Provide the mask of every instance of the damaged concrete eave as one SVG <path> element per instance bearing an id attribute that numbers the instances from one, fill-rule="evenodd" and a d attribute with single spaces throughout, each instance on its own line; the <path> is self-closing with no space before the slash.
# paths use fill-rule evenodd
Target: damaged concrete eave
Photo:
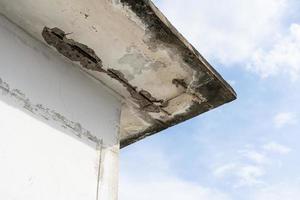
<path id="1" fill-rule="evenodd" d="M 231 87 L 198 52 L 169 22 L 150 0 L 89 0 L 85 2 L 74 0 L 44 2 L 37 0 L 0 0 L 0 13 L 4 15 L 34 37 L 47 45 L 60 56 L 84 70 L 90 76 L 103 83 L 117 93 L 124 104 L 122 111 L 120 132 L 122 148 L 151 135 L 236 99 L 236 94 Z"/>

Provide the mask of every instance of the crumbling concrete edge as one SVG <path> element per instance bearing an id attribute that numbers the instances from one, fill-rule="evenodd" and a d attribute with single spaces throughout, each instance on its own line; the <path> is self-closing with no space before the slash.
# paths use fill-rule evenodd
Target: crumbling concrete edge
<path id="1" fill-rule="evenodd" d="M 237 95 L 235 91 L 209 63 L 190 43 L 186 40 L 150 0 L 119 0 L 123 5 L 124 7 L 128 7 L 144 24 L 147 30 L 147 34 L 151 36 L 149 42 L 153 46 L 157 45 L 158 46 L 162 44 L 176 50 L 181 55 L 184 62 L 193 69 L 200 74 L 204 71 L 213 78 L 203 84 L 199 87 L 193 88 L 192 94 L 207 94 L 208 96 L 207 102 L 200 103 L 195 101 L 184 114 L 174 116 L 173 119 L 158 125 L 154 125 L 146 130 L 140 133 L 134 135 L 121 141 L 121 149 L 140 140 L 166 129 L 179 123 L 185 121 L 219 106 L 237 99 Z M 175 80 L 174 78 L 173 83 L 177 86 L 179 85 L 187 89 L 190 89 L 187 83 L 182 80 Z"/>
<path id="2" fill-rule="evenodd" d="M 234 90 L 222 77 L 209 63 L 196 49 L 196 48 L 187 41 L 169 21 L 160 11 L 154 4 L 151 0 L 119 0 L 123 5 L 129 7 L 136 15 L 145 25 L 148 33 L 152 38 L 150 42 L 153 43 L 161 43 L 167 46 L 171 46 L 179 51 L 185 63 L 190 66 L 197 71 L 201 70 L 205 71 L 214 77 L 218 81 L 222 84 L 222 85 L 228 92 L 228 98 L 236 99 L 237 95 Z"/>

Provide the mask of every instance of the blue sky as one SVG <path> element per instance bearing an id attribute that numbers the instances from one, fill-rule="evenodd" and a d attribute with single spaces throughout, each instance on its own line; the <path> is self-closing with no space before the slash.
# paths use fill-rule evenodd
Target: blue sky
<path id="1" fill-rule="evenodd" d="M 264 200 L 268 199 L 277 200 L 300 200 L 300 194 L 300 88 L 300 1 L 294 0 L 155 0 L 156 4 L 185 37 L 196 47 L 236 90 L 239 98 L 234 102 L 226 105 L 162 132 L 124 149 L 121 154 L 120 195 L 120 200 L 158 200 L 162 199 L 183 200 Z"/>

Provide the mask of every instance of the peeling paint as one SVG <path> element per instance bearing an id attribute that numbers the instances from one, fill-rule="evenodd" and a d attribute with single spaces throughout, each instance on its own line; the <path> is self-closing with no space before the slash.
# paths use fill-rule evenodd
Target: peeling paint
<path id="1" fill-rule="evenodd" d="M 67 129 L 75 135 L 80 138 L 85 138 L 97 144 L 101 141 L 97 137 L 93 135 L 92 135 L 90 131 L 83 128 L 81 124 L 77 122 L 74 122 L 68 119 L 64 116 L 54 110 L 50 109 L 45 106 L 41 104 L 35 104 L 31 102 L 29 98 L 25 97 L 27 96 L 19 90 L 17 89 L 10 88 L 8 83 L 4 81 L 0 78 L 0 88 L 2 95 L 11 97 L 12 98 L 22 107 L 26 110 L 34 115 L 42 118 L 45 120 L 50 120 L 58 124 L 63 128 Z"/>

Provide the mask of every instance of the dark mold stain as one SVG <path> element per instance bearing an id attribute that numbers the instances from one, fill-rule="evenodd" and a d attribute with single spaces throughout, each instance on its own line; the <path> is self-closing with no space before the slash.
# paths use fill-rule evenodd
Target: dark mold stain
<path id="1" fill-rule="evenodd" d="M 188 88 L 188 84 L 186 83 L 184 79 L 173 79 L 172 82 L 176 87 L 179 87 L 180 86 L 186 89 Z"/>
<path id="2" fill-rule="evenodd" d="M 144 110 L 148 112 L 153 112 L 157 113 L 162 112 L 167 113 L 162 108 L 163 106 L 159 105 L 164 103 L 163 100 L 158 100 L 155 98 L 148 92 L 144 90 L 138 91 L 137 87 L 131 85 L 125 77 L 123 73 L 119 71 L 112 68 L 104 69 L 102 63 L 101 59 L 95 54 L 94 50 L 85 45 L 75 41 L 67 38 L 67 34 L 59 28 L 51 28 L 45 27 L 43 30 L 42 35 L 44 39 L 49 45 L 54 47 L 57 51 L 72 61 L 79 62 L 82 67 L 89 70 L 95 71 L 106 74 L 113 79 L 116 80 L 125 87 L 130 94 L 134 101 L 139 105 L 140 109 Z"/>
<path id="3" fill-rule="evenodd" d="M 211 66 L 195 48 L 191 44 L 189 48 L 183 40 L 183 36 L 165 19 L 166 23 L 162 21 L 163 16 L 160 12 L 150 0 L 119 0 L 122 4 L 129 7 L 142 21 L 146 26 L 147 32 L 151 37 L 150 41 L 150 45 L 155 47 L 161 44 L 176 50 L 181 55 L 182 59 L 185 63 L 196 71 L 200 71 L 207 74 L 220 84 L 222 88 L 222 92 L 227 96 L 227 99 L 232 100 L 236 99 L 236 94 L 232 88 L 226 82 Z"/>

